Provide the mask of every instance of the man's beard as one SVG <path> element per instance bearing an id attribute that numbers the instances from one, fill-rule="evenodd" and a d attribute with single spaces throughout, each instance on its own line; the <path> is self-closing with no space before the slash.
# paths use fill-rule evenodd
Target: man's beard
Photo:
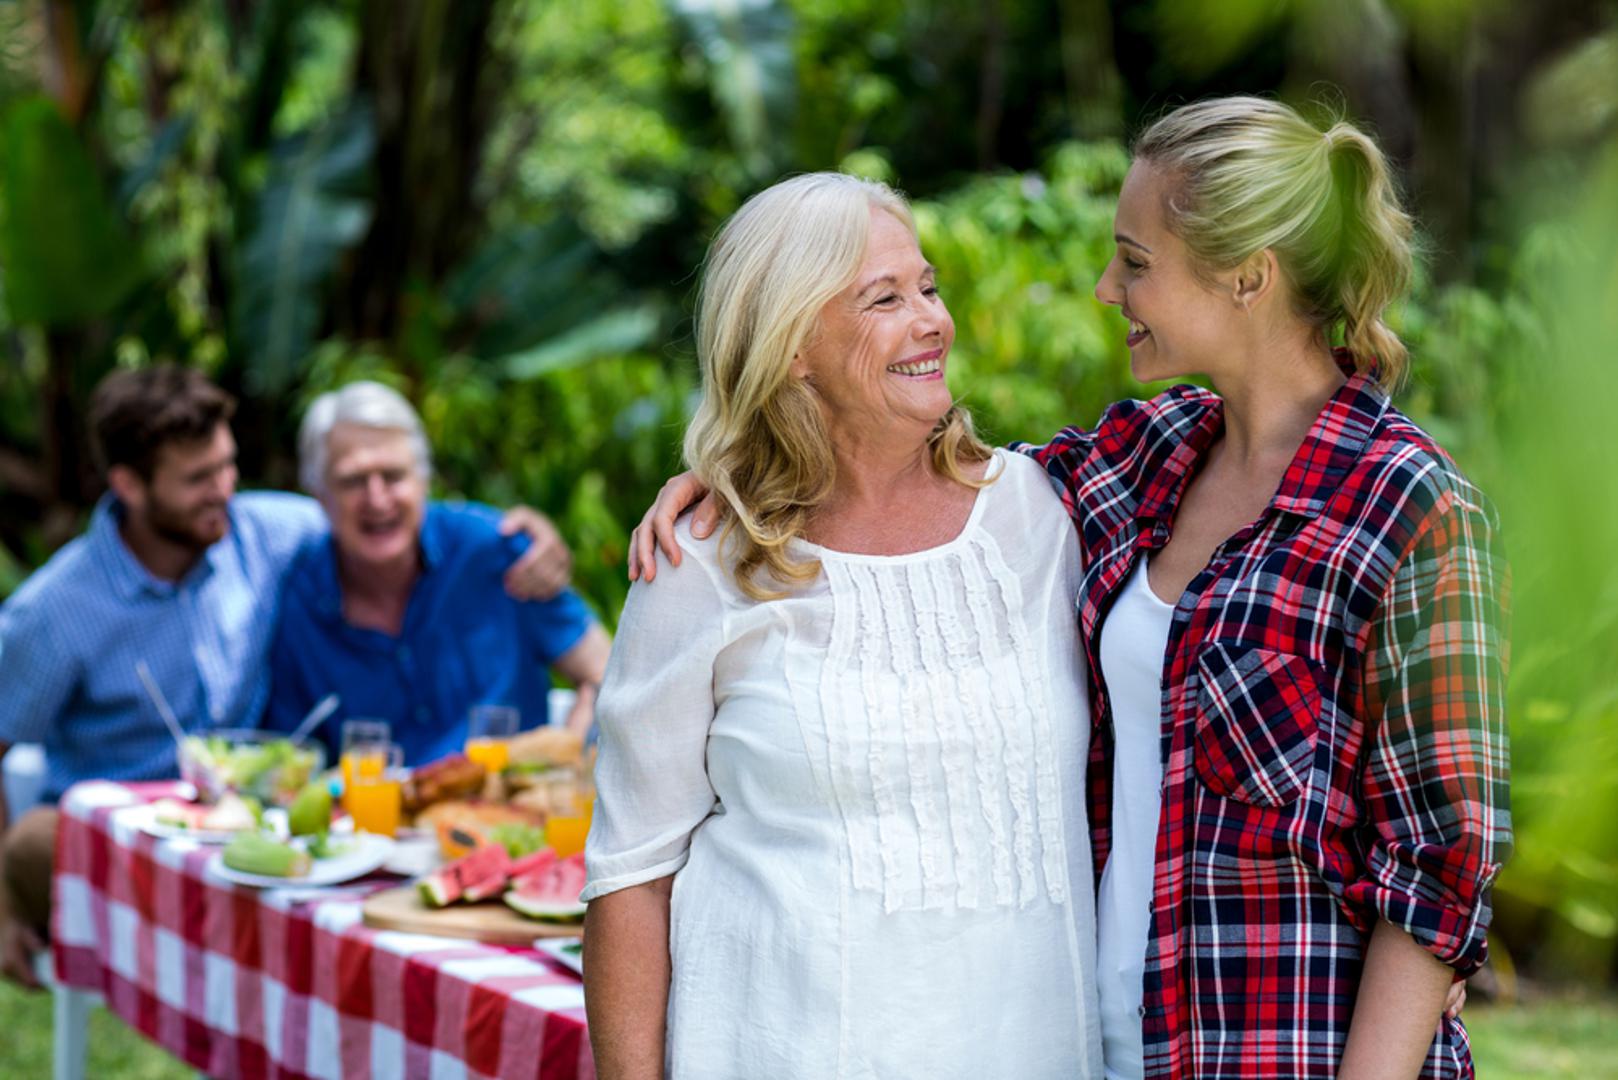
<path id="1" fill-rule="evenodd" d="M 196 514 L 207 507 L 201 506 L 194 508 L 190 514 L 178 511 L 154 498 L 149 498 L 146 509 L 147 524 L 153 533 L 167 542 L 199 554 L 223 537 L 226 533 L 221 530 L 217 535 L 200 533 L 191 523 Z M 227 504 L 219 504 L 221 509 Z"/>

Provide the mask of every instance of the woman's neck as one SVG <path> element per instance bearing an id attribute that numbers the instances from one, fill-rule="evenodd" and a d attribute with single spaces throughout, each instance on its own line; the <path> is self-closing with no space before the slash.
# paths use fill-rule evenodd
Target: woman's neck
<path id="1" fill-rule="evenodd" d="M 1273 347 L 1253 351 L 1264 360 L 1244 364 L 1238 373 L 1212 375 L 1214 387 L 1224 401 L 1224 432 L 1221 451 L 1238 469 L 1262 469 L 1277 462 L 1289 463 L 1326 403 L 1346 381 L 1329 348 L 1315 341 L 1278 349 Z"/>
<path id="2" fill-rule="evenodd" d="M 931 448 L 924 437 L 907 442 L 874 438 L 868 433 L 861 441 L 834 442 L 836 476 L 831 494 L 815 511 L 805 530 L 805 539 L 840 552 L 877 555 L 903 555 L 939 546 L 957 537 L 968 521 L 977 491 L 948 477 L 935 466 Z M 979 479 L 986 466 L 980 462 L 962 470 L 971 479 Z"/>
<path id="3" fill-rule="evenodd" d="M 908 445 L 885 445 L 870 439 L 857 446 L 834 444 L 835 478 L 831 493 L 819 513 L 846 513 L 865 508 L 882 508 L 936 486 L 943 480 L 933 465 L 931 449 L 925 442 Z"/>

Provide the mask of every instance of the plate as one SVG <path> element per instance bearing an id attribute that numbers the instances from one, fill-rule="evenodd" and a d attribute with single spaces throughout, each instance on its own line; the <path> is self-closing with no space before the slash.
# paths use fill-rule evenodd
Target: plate
<path id="1" fill-rule="evenodd" d="M 533 949 L 552 958 L 582 977 L 583 973 L 582 950 L 582 938 L 573 937 L 565 938 L 550 937 L 536 939 L 533 943 Z"/>
<path id="2" fill-rule="evenodd" d="M 220 845 L 229 843 L 240 830 L 209 830 L 182 826 L 159 820 L 157 804 L 143 804 L 118 811 L 120 818 L 140 831 L 159 839 L 184 839 L 207 845 Z M 274 816 L 267 817 L 267 821 L 278 836 L 284 833 L 284 815 L 280 815 L 279 824 Z"/>
<path id="3" fill-rule="evenodd" d="M 358 878 L 375 871 L 387 861 L 394 845 L 392 838 L 368 833 L 358 833 L 349 838 L 340 838 L 333 841 L 347 849 L 334 857 L 316 860 L 309 874 L 295 877 L 283 877 L 245 873 L 223 865 L 222 852 L 214 854 L 207 865 L 207 874 L 218 880 L 260 888 L 277 888 L 291 886 L 321 886 L 337 884 Z"/>
<path id="4" fill-rule="evenodd" d="M 153 837 L 166 840 L 183 839 L 206 845 L 227 845 L 241 830 L 208 830 L 181 826 L 159 820 L 157 803 L 129 807 L 117 812 L 124 822 Z M 284 838 L 289 834 L 286 811 L 278 806 L 264 810 L 264 825 L 275 837 Z M 333 820 L 330 832 L 333 838 L 347 837 L 353 833 L 352 820 L 342 816 Z"/>

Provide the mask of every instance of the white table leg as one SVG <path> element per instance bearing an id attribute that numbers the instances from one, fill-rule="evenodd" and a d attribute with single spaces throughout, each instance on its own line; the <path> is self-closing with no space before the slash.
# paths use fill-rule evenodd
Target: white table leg
<path id="1" fill-rule="evenodd" d="M 89 1017 L 98 1000 L 94 994 L 58 986 L 52 990 L 54 1001 L 53 1075 L 56 1080 L 84 1080 Z"/>
<path id="2" fill-rule="evenodd" d="M 56 980 L 50 950 L 45 950 L 35 957 L 35 970 L 40 982 L 50 989 L 53 999 L 53 1080 L 84 1080 L 85 1073 L 89 1015 L 100 999 L 96 994 L 61 986 Z"/>

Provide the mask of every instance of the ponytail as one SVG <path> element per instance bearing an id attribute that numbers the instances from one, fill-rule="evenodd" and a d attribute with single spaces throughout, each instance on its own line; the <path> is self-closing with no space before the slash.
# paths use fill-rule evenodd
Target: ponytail
<path id="1" fill-rule="evenodd" d="M 1412 277 L 1412 221 L 1400 205 L 1384 155 L 1372 140 L 1351 124 L 1340 121 L 1325 133 L 1334 197 L 1340 208 L 1340 264 L 1337 268 L 1337 298 L 1345 345 L 1360 371 L 1376 367 L 1382 385 L 1391 391 L 1401 384 L 1407 372 L 1409 351 L 1383 318 L 1386 309 L 1406 293 Z"/>

